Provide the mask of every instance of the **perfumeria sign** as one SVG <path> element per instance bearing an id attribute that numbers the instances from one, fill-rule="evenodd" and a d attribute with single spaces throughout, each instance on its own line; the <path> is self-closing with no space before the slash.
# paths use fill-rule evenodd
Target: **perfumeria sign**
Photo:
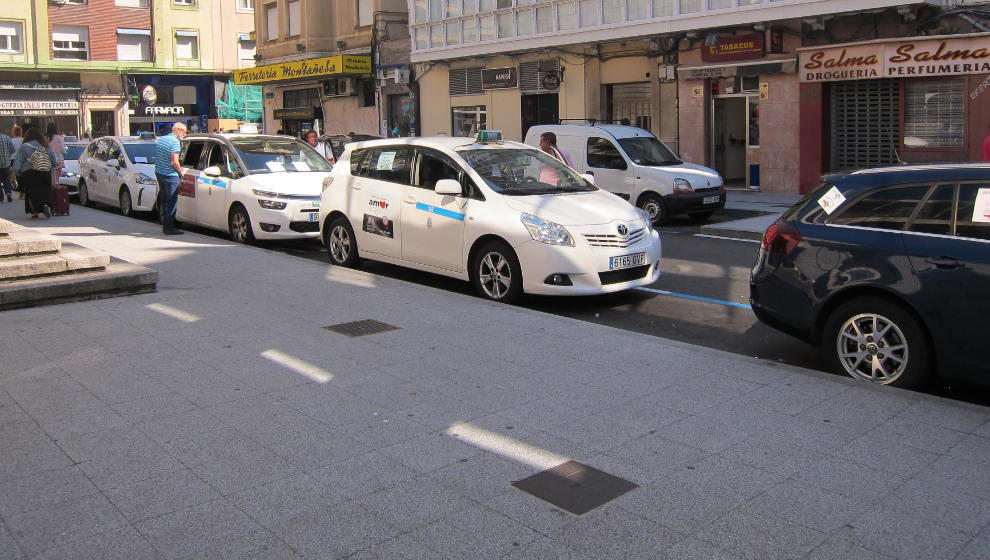
<path id="1" fill-rule="evenodd" d="M 870 79 L 990 73 L 990 33 L 959 38 L 948 37 L 922 40 L 902 39 L 814 48 L 799 49 L 799 73 L 802 82 L 819 82 Z"/>

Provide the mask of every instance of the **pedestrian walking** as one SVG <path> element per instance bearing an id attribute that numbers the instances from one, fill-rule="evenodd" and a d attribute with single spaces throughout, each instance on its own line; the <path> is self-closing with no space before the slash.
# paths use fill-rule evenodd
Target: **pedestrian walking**
<path id="1" fill-rule="evenodd" d="M 160 137 L 157 142 L 155 157 L 155 172 L 159 188 L 159 195 L 158 202 L 161 213 L 163 232 L 167 235 L 176 235 L 183 234 L 183 231 L 175 227 L 175 217 L 182 170 L 178 157 L 180 150 L 180 140 L 186 136 L 187 128 L 183 123 L 177 122 L 172 126 L 171 133 Z"/>
<path id="2" fill-rule="evenodd" d="M 15 151 L 11 137 L 0 132 L 0 202 L 12 202 L 12 186 L 14 175 L 12 170 Z"/>
<path id="3" fill-rule="evenodd" d="M 11 171 L 13 172 L 13 156 L 23 143 L 22 132 L 22 128 L 16 124 L 12 126 L 10 135 L 13 148 L 13 152 L 10 163 Z M 19 193 L 19 199 L 25 199 L 24 192 L 19 186 L 16 179 L 16 174 L 12 175 L 12 180 Z"/>
<path id="4" fill-rule="evenodd" d="M 64 165 L 64 156 L 66 152 L 66 149 L 64 141 L 64 136 L 58 133 L 55 123 L 49 123 L 46 129 L 46 133 L 45 135 L 49 145 L 56 157 L 56 159 Z"/>
<path id="5" fill-rule="evenodd" d="M 37 128 L 31 127 L 25 134 L 23 143 L 15 154 L 13 168 L 18 177 L 18 181 L 27 196 L 26 210 L 31 214 L 32 219 L 37 219 L 42 211 L 46 217 L 51 217 L 52 176 L 54 170 L 58 169 L 56 157 L 52 150 L 48 147 L 45 139 Z"/>
<path id="6" fill-rule="evenodd" d="M 332 150 L 328 142 L 319 142 L 317 133 L 313 130 L 305 132 L 304 141 L 312 147 L 325 159 L 332 164 L 335 162 Z"/>

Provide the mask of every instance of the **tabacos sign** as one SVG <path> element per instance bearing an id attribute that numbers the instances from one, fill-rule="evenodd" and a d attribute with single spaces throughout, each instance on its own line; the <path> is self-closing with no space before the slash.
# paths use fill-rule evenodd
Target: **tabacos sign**
<path id="1" fill-rule="evenodd" d="M 850 80 L 990 73 L 990 35 L 957 39 L 903 40 L 822 48 L 799 50 L 799 70 L 801 82 L 845 81 Z"/>

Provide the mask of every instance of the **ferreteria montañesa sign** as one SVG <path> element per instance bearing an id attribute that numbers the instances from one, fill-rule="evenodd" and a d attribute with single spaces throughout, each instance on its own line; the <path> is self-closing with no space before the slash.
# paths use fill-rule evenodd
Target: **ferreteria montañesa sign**
<path id="1" fill-rule="evenodd" d="M 938 38 L 922 40 L 901 39 L 813 48 L 799 49 L 800 77 L 802 82 L 844 81 L 848 80 L 990 73 L 990 33 L 956 38 Z"/>
<path id="2" fill-rule="evenodd" d="M 283 81 L 304 78 L 314 78 L 326 76 L 352 75 L 356 74 L 365 75 L 371 74 L 371 58 L 367 55 L 335 55 L 333 56 L 242 69 L 234 71 L 234 83 L 239 85 Z"/>

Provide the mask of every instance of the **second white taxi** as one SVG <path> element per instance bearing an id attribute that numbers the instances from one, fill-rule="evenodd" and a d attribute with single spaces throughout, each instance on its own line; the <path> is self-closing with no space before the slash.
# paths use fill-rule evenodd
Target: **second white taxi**
<path id="1" fill-rule="evenodd" d="M 132 137 L 107 136 L 92 140 L 78 159 L 78 199 L 80 204 L 87 205 L 97 202 L 119 208 L 122 215 L 129 216 L 135 211 L 150 212 L 156 208 L 158 186 L 154 174 L 154 156 L 156 140 Z"/>
<path id="2" fill-rule="evenodd" d="M 598 188 L 570 168 L 541 151 L 522 144 L 502 141 L 497 131 L 482 131 L 477 139 L 448 137 L 387 139 L 349 144 L 324 184 L 320 214 L 322 238 L 333 265 L 354 266 L 363 257 L 471 281 L 482 298 L 511 303 L 524 293 L 567 295 L 613 292 L 652 283 L 658 280 L 662 241 L 646 215 L 623 199 Z"/>
<path id="3" fill-rule="evenodd" d="M 179 157 L 182 171 L 176 214 L 177 221 L 229 232 L 232 240 L 244 243 L 257 239 L 298 239 L 319 237 L 319 213 L 321 186 L 331 169 L 331 165 L 307 144 L 293 137 L 251 134 L 190 134 L 183 141 Z"/>

